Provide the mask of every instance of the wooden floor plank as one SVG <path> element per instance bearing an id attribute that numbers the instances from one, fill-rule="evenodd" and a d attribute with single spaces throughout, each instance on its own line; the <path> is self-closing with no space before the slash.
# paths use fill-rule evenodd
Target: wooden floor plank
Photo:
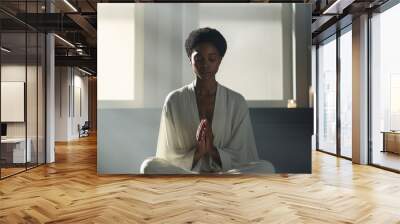
<path id="1" fill-rule="evenodd" d="M 0 223 L 400 223 L 400 175 L 373 167 L 353 164 L 347 160 L 341 159 L 319 152 L 313 152 L 313 174 L 294 175 L 240 176 L 207 177 L 201 176 L 189 176 L 147 177 L 135 175 L 114 175 L 98 176 L 96 165 L 96 137 L 92 136 L 78 141 L 56 144 L 56 163 L 42 166 L 0 181 Z"/>

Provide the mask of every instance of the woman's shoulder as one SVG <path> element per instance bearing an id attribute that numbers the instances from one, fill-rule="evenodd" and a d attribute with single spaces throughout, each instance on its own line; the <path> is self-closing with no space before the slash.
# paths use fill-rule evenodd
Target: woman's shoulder
<path id="1" fill-rule="evenodd" d="M 183 98 L 183 97 L 187 97 L 190 93 L 191 89 L 190 84 L 189 84 L 174 90 L 168 93 L 165 99 L 165 104 L 170 104 L 174 102 L 176 102 Z"/>
<path id="2" fill-rule="evenodd" d="M 224 92 L 225 91 L 228 101 L 231 101 L 229 102 L 239 105 L 248 107 L 245 99 L 243 95 L 238 92 L 227 87 L 222 85 L 220 85 Z"/>

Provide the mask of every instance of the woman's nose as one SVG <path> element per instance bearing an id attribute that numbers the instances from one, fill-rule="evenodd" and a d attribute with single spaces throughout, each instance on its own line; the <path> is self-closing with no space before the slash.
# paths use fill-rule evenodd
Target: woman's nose
<path id="1" fill-rule="evenodd" d="M 205 70 L 206 69 L 209 67 L 209 63 L 206 61 L 207 62 L 203 62 L 202 66 Z"/>

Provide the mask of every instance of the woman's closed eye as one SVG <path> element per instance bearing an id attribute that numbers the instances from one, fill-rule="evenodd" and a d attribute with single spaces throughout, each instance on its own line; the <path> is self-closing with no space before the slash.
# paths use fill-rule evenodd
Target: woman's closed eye
<path id="1" fill-rule="evenodd" d="M 210 62 L 216 62 L 217 61 L 217 57 L 210 57 L 206 59 Z M 202 57 L 196 57 L 193 59 L 197 62 L 203 62 L 204 60 L 204 58 Z"/>

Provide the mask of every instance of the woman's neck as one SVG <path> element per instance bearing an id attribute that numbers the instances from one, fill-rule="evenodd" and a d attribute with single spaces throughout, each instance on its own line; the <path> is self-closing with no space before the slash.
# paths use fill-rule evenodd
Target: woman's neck
<path id="1" fill-rule="evenodd" d="M 195 83 L 195 89 L 198 94 L 203 95 L 213 95 L 216 93 L 217 87 L 217 81 L 214 79 L 203 79 L 196 78 Z"/>

